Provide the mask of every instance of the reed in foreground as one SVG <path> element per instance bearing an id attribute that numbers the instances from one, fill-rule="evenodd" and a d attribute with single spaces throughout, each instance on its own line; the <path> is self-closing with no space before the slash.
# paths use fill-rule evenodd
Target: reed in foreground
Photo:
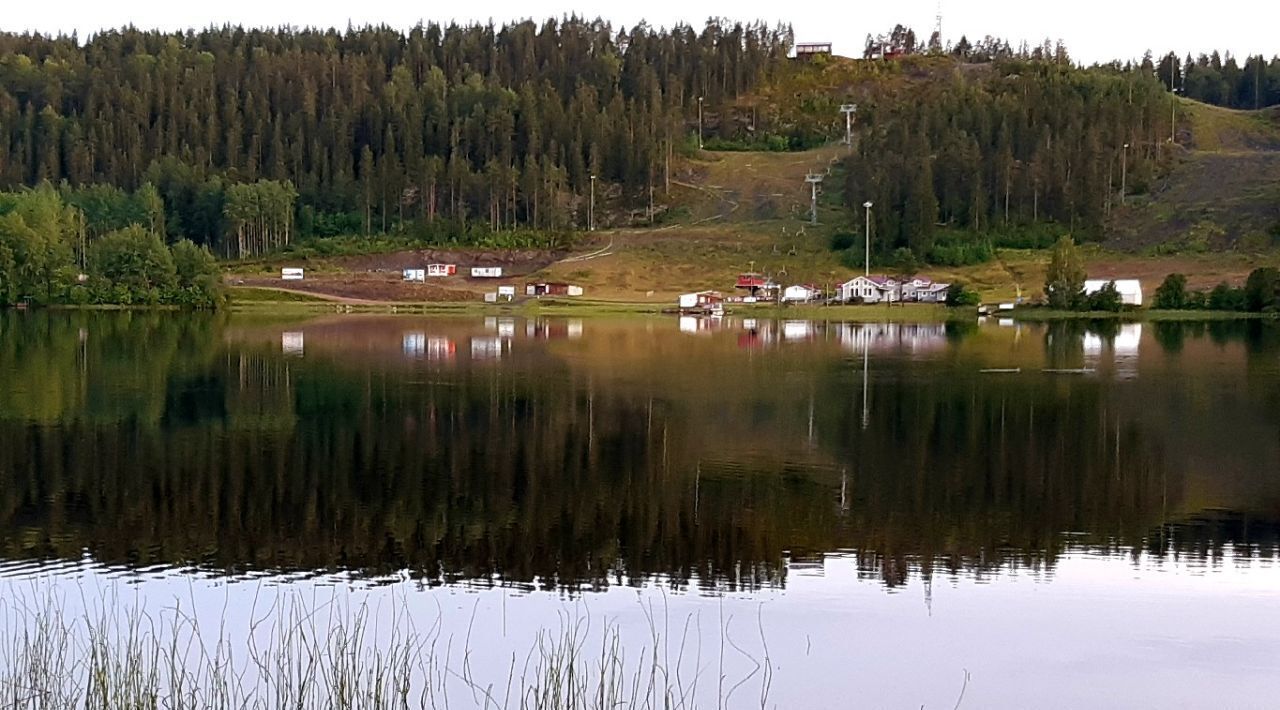
<path id="1" fill-rule="evenodd" d="M 353 602 L 339 591 L 324 599 L 283 592 L 265 603 L 259 598 L 240 624 L 226 607 L 212 625 L 195 611 L 194 598 L 157 609 L 121 600 L 115 592 L 79 599 L 46 590 L 0 598 L 0 708 L 65 709 L 238 708 L 457 708 L 681 710 L 713 704 L 720 707 L 766 706 L 772 676 L 767 644 L 758 623 L 760 652 L 748 653 L 729 633 L 732 620 L 721 619 L 719 650 L 703 655 L 700 617 L 690 615 L 675 634 L 667 626 L 665 609 L 644 608 L 648 629 L 642 642 L 630 655 L 618 625 L 586 615 L 562 613 L 557 627 L 539 631 L 527 652 L 510 656 L 505 668 L 496 673 L 490 658 L 485 674 L 473 668 L 484 639 L 444 634 L 439 608 L 429 628 L 421 629 L 406 597 L 387 605 Z M 736 679 L 725 676 L 726 655 L 736 655 L 737 666 L 749 669 Z"/>

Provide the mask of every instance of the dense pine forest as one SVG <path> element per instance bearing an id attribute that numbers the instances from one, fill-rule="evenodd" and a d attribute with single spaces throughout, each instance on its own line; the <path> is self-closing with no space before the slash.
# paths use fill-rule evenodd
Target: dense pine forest
<path id="1" fill-rule="evenodd" d="M 321 235 L 382 232 L 412 222 L 417 230 L 466 234 L 471 228 L 555 230 L 582 225 L 592 179 L 639 202 L 664 175 L 671 155 L 685 145 L 700 104 L 710 111 L 750 90 L 790 51 L 789 28 L 710 22 L 700 32 L 684 25 L 661 31 L 642 26 L 616 32 L 604 23 L 570 18 L 541 24 L 421 26 L 406 34 L 385 27 L 339 31 L 215 29 L 177 34 L 128 30 L 105 32 L 83 43 L 68 37 L 0 35 L 0 187 L 65 182 L 76 189 L 101 183 L 126 192 L 156 189 L 165 206 L 164 231 L 236 256 L 263 252 L 300 233 Z M 121 193 L 101 211 L 125 211 L 131 196 Z"/>
<path id="2" fill-rule="evenodd" d="M 960 265 L 985 260 L 993 246 L 1044 247 L 1064 231 L 1086 238 L 1099 236 L 1107 213 L 1124 199 L 1122 192 L 1142 192 L 1170 155 L 1172 130 L 1171 94 L 1148 72 L 1115 68 L 1080 69 L 1049 61 L 1017 58 L 948 69 L 945 79 L 914 84 L 906 96 L 872 104 L 863 119 L 864 127 L 856 154 L 847 160 L 845 194 L 848 207 L 861 216 L 862 204 L 870 199 L 879 252 L 906 248 L 934 262 Z"/>
<path id="3" fill-rule="evenodd" d="M 1046 246 L 1066 232 L 1080 239 L 1098 238 L 1116 205 L 1147 190 L 1176 159 L 1181 125 L 1171 90 L 1193 99 L 1241 109 L 1280 103 L 1280 59 L 1201 56 L 1079 67 L 1061 44 L 1018 47 L 994 38 L 922 43 L 904 26 L 867 41 L 867 60 L 790 60 L 790 28 L 712 20 L 703 27 L 613 29 L 608 23 L 572 17 L 540 24 L 419 26 L 407 33 L 384 27 L 339 30 L 253 30 L 231 27 L 174 33 L 125 29 L 88 38 L 0 33 L 0 191 L 0 294 L 1 299 L 114 301 L 113 279 L 90 247 L 105 237 L 136 226 L 169 247 L 184 239 L 221 257 L 251 257 L 277 250 L 300 237 L 394 233 L 422 243 L 514 248 L 562 247 L 568 233 L 587 226 L 591 194 L 610 206 L 604 221 L 614 227 L 662 202 L 677 167 L 703 143 L 710 150 L 798 150 L 833 140 L 842 135 L 839 103 L 858 101 L 857 142 L 843 172 L 849 231 L 862 226 L 862 203 L 872 200 L 878 261 L 906 248 L 927 262 L 958 265 L 986 260 L 997 246 Z M 131 301 L 186 301 L 178 284 L 161 258 L 153 276 L 131 288 Z M 841 249 L 856 241 L 847 233 L 832 244 Z"/>

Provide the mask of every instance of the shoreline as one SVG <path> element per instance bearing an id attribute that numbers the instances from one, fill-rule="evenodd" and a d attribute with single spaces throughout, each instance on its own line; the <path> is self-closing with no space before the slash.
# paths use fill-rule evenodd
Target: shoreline
<path id="1" fill-rule="evenodd" d="M 332 300 L 321 297 L 241 300 L 233 292 L 227 305 L 220 309 L 186 309 L 175 305 L 53 304 L 14 311 L 54 311 L 192 313 L 225 313 L 259 315 L 307 315 L 324 314 L 413 315 L 446 317 L 507 316 L 542 317 L 680 317 L 670 303 L 552 298 L 531 299 L 499 304 L 470 301 L 352 301 Z M 919 323 L 982 322 L 986 320 L 1010 320 L 1022 323 L 1046 323 L 1072 321 L 1163 322 L 1280 321 L 1280 313 L 1262 313 L 1229 311 L 1136 309 L 1117 312 L 1081 312 L 1026 308 L 980 315 L 975 307 L 949 308 L 942 304 L 842 305 L 820 305 L 736 304 L 724 312 L 729 317 L 869 323 Z"/>

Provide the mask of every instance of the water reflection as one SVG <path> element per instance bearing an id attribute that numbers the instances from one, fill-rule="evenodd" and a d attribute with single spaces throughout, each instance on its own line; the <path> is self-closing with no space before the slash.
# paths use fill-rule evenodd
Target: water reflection
<path id="1" fill-rule="evenodd" d="M 863 575 L 895 587 L 940 573 L 981 578 L 1001 569 L 1051 570 L 1069 551 L 1184 558 L 1268 558 L 1276 553 L 1280 502 L 1280 376 L 1277 326 L 1258 322 L 1203 325 L 1076 323 L 1008 328 L 954 324 L 855 324 L 736 318 L 652 320 L 325 318 L 302 322 L 131 314 L 0 313 L 0 557 L 24 565 L 83 560 L 131 569 L 178 567 L 230 575 L 356 572 L 374 579 L 406 570 L 424 583 L 511 583 L 554 588 L 596 588 L 660 578 L 675 587 L 744 588 L 779 585 L 832 554 L 849 555 Z"/>

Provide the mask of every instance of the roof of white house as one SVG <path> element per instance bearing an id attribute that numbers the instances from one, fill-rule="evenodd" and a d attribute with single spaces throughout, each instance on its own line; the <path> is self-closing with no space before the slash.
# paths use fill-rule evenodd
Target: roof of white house
<path id="1" fill-rule="evenodd" d="M 897 285 L 897 281 L 890 277 L 882 275 L 875 275 L 867 276 L 859 275 L 842 284 L 847 285 L 860 281 L 869 281 L 874 285 L 881 288 L 888 288 Z"/>

